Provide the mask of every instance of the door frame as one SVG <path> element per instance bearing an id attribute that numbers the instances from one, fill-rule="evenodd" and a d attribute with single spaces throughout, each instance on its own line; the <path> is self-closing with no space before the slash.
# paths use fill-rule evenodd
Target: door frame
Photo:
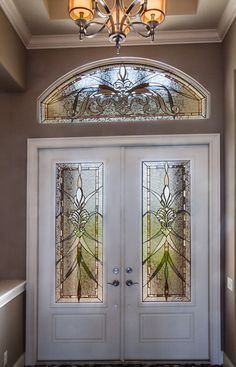
<path id="1" fill-rule="evenodd" d="M 59 138 L 50 138 L 28 139 L 27 162 L 27 231 L 26 244 L 27 248 L 26 271 L 27 275 L 26 310 L 26 365 L 34 365 L 37 361 L 37 317 L 38 271 L 38 177 L 39 171 L 38 167 L 40 150 L 46 149 L 50 149 L 102 147 L 128 147 L 136 146 L 143 147 L 148 146 L 179 145 L 207 145 L 209 150 L 209 330 L 210 364 L 223 364 L 223 353 L 221 349 L 221 281 L 220 276 L 221 272 L 220 253 L 221 255 L 220 236 L 220 226 L 221 222 L 220 203 L 220 134 L 187 134 L 185 135 L 152 135 L 93 137 Z"/>

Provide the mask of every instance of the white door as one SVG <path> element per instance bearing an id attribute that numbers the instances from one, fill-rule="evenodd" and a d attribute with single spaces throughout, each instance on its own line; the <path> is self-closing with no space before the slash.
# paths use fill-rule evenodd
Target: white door
<path id="1" fill-rule="evenodd" d="M 48 149 L 40 151 L 39 170 L 39 295 L 38 318 L 38 360 L 194 360 L 209 360 L 208 276 L 208 146 L 145 147 L 110 148 Z"/>
<path id="2" fill-rule="evenodd" d="M 208 267 L 208 155 L 207 146 L 198 146 L 172 147 L 166 146 L 158 148 L 131 148 L 126 151 L 125 200 L 125 257 L 126 279 L 138 283 L 126 286 L 125 319 L 125 355 L 127 359 L 185 360 L 198 359 L 207 360 L 209 356 L 209 340 Z"/>
<path id="3" fill-rule="evenodd" d="M 120 214 L 118 209 L 120 204 L 120 149 L 116 148 L 110 149 L 64 149 L 44 150 L 40 152 L 39 169 L 39 252 L 38 329 L 38 360 L 71 360 L 120 359 L 120 287 L 107 284 L 118 278 L 111 270 L 119 267 L 120 259 Z"/>

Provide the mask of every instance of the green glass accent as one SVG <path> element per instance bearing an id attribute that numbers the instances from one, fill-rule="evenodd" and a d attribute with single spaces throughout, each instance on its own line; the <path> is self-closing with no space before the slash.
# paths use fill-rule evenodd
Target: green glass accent
<path id="1" fill-rule="evenodd" d="M 143 162 L 143 262 L 143 301 L 147 302 L 154 301 L 163 301 L 167 302 L 174 301 L 186 302 L 191 301 L 191 233 L 190 210 L 190 161 L 158 161 L 156 162 Z"/>
<path id="2" fill-rule="evenodd" d="M 103 277 L 103 268 L 102 264 L 103 254 L 103 163 L 58 163 L 56 166 L 56 302 L 103 302 L 103 291 L 102 287 Z"/>
<path id="3" fill-rule="evenodd" d="M 104 123 L 124 121 L 155 121 L 158 119 L 202 119 L 206 118 L 207 112 L 207 97 L 201 91 L 179 76 L 167 69 L 154 67 L 146 65 L 124 63 L 120 64 L 112 64 L 96 68 L 77 74 L 65 81 L 47 95 L 44 99 L 40 101 L 40 109 L 41 113 L 40 122 L 45 124 L 50 123 L 78 123 L 91 122 Z"/>

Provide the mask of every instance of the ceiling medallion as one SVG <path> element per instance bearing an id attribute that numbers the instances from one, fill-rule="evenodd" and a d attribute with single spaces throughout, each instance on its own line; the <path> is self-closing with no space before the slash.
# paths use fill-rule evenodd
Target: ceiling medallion
<path id="1" fill-rule="evenodd" d="M 132 30 L 145 38 L 149 38 L 154 41 L 155 32 L 159 24 L 163 22 L 165 18 L 166 8 L 166 0 L 69 0 L 69 15 L 79 27 L 79 37 L 81 41 L 86 37 L 92 37 L 106 29 L 108 32 L 110 42 L 114 43 L 116 46 L 118 54 L 121 45 L 125 40 L 128 33 Z M 103 20 L 96 20 L 100 17 Z"/>

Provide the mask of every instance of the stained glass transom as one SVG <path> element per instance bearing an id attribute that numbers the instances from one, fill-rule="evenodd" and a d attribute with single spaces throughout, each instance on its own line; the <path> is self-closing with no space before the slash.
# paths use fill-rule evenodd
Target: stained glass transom
<path id="1" fill-rule="evenodd" d="M 202 119 L 207 117 L 207 97 L 200 87 L 198 88 L 183 78 L 167 69 L 135 64 L 124 63 L 103 66 L 84 72 L 75 75 L 59 85 L 51 92 L 39 100 L 40 107 L 40 123 L 52 123 L 111 122 L 128 121 L 151 121 L 159 119 Z"/>
<path id="2" fill-rule="evenodd" d="M 191 227 L 190 216 L 191 212 L 190 193 L 191 189 L 190 174 L 190 161 L 158 161 L 154 162 L 143 162 L 143 251 L 143 302 L 159 301 L 168 302 L 175 301 L 186 302 L 191 301 Z"/>
<path id="3" fill-rule="evenodd" d="M 102 264 L 103 256 L 103 163 L 58 163 L 56 166 L 56 302 L 103 302 L 103 268 Z"/>

